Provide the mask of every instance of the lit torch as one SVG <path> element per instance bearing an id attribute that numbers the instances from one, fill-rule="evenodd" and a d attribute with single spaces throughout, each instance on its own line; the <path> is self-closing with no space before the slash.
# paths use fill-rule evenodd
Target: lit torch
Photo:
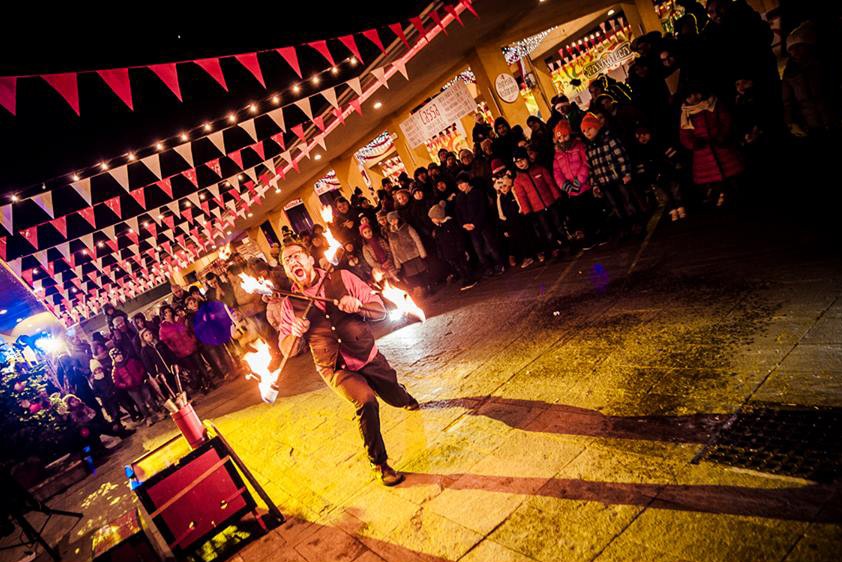
<path id="1" fill-rule="evenodd" d="M 390 318 L 397 319 L 409 315 L 415 316 L 423 323 L 426 319 L 425 313 L 412 299 L 408 293 L 391 285 L 387 280 L 381 292 L 382 296 L 394 305 L 396 309 L 390 312 Z"/>
<path id="2" fill-rule="evenodd" d="M 261 339 L 255 343 L 256 351 L 250 352 L 243 356 L 251 371 L 247 378 L 253 378 L 258 380 L 261 397 L 263 401 L 270 404 L 274 403 L 278 395 L 279 390 L 276 384 L 281 370 L 272 371 L 268 368 L 272 361 L 269 345 Z"/>
<path id="3" fill-rule="evenodd" d="M 220 249 L 218 255 L 220 260 L 227 261 L 230 256 L 232 252 L 231 250 L 231 246 L 230 242 Z"/>
<path id="4" fill-rule="evenodd" d="M 242 279 L 241 288 L 249 294 L 257 293 L 261 295 L 271 296 L 274 292 L 274 285 L 271 280 L 263 279 L 258 279 L 243 272 L 238 275 Z"/>
<path id="5" fill-rule="evenodd" d="M 325 250 L 324 255 L 325 259 L 334 266 L 338 263 L 337 253 L 342 249 L 342 244 L 336 240 L 331 231 L 329 226 L 325 227 L 324 236 L 328 244 L 328 248 Z M 322 218 L 328 225 L 333 223 L 333 209 L 329 206 L 322 207 L 320 214 Z"/>

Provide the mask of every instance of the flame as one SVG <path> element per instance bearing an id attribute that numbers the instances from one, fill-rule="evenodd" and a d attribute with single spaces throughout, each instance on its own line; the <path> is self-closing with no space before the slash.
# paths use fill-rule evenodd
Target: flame
<path id="1" fill-rule="evenodd" d="M 257 293 L 263 295 L 272 295 L 274 291 L 274 285 L 271 280 L 262 279 L 258 279 L 243 272 L 238 275 L 242 279 L 241 288 L 249 294 Z"/>
<path id="2" fill-rule="evenodd" d="M 325 239 L 328 243 L 328 248 L 324 251 L 324 256 L 330 264 L 336 265 L 337 261 L 337 252 L 342 248 L 342 244 L 334 238 L 330 228 L 326 228 L 324 234 Z"/>
<path id="3" fill-rule="evenodd" d="M 328 206 L 323 206 L 320 212 L 322 220 L 328 223 L 333 223 L 333 211 L 332 207 Z"/>
<path id="4" fill-rule="evenodd" d="M 218 253 L 219 259 L 220 259 L 224 261 L 228 259 L 231 255 L 232 251 L 230 242 L 227 244 L 219 250 L 219 255 Z"/>
<path id="5" fill-rule="evenodd" d="M 280 373 L 280 369 L 274 372 L 269 371 L 269 366 L 272 360 L 269 345 L 261 339 L 255 342 L 256 351 L 245 354 L 243 358 L 249 366 L 252 374 L 259 379 L 259 385 L 261 396 L 268 396 L 272 391 L 271 387 L 277 380 Z"/>
<path id="6" fill-rule="evenodd" d="M 372 275 L 374 282 L 379 284 L 384 278 L 384 273 L 379 269 L 376 269 L 372 270 Z"/>
<path id="7" fill-rule="evenodd" d="M 426 319 L 425 312 L 417 306 L 408 293 L 391 285 L 387 280 L 381 292 L 382 296 L 392 303 L 402 315 L 411 315 L 416 317 L 423 323 Z"/>

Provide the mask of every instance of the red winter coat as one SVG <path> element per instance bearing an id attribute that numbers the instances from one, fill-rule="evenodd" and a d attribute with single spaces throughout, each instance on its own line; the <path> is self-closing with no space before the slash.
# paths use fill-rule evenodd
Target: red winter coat
<path id="1" fill-rule="evenodd" d="M 551 173 L 544 167 L 533 163 L 528 170 L 518 170 L 513 185 L 513 192 L 524 215 L 544 210 L 557 201 L 561 196 L 561 192 L 556 185 Z"/>
<path id="2" fill-rule="evenodd" d="M 732 128 L 731 116 L 717 104 L 712 111 L 702 111 L 689 117 L 694 129 L 680 129 L 680 140 L 683 146 L 692 152 L 692 176 L 695 184 L 706 184 L 719 182 L 738 175 L 743 172 L 743 165 L 739 153 L 730 140 Z"/>
<path id="3" fill-rule="evenodd" d="M 121 364 L 114 366 L 113 375 L 112 375 L 115 386 L 120 389 L 129 390 L 137 388 L 144 384 L 146 373 L 142 362 L 134 357 L 130 357 Z"/>
<path id="4" fill-rule="evenodd" d="M 162 321 L 159 330 L 159 339 L 166 344 L 176 357 L 180 359 L 188 356 L 195 352 L 197 348 L 197 344 L 195 339 L 184 322 L 170 322 Z"/>
<path id="5" fill-rule="evenodd" d="M 575 197 L 592 189 L 589 182 L 589 167 L 586 149 L 583 142 L 578 139 L 574 139 L 566 150 L 562 150 L 558 145 L 555 150 L 553 168 L 554 178 L 557 186 L 562 190 L 565 182 L 573 183 L 576 179 L 579 183 L 579 188 L 574 187 L 567 192 L 570 197 Z"/>

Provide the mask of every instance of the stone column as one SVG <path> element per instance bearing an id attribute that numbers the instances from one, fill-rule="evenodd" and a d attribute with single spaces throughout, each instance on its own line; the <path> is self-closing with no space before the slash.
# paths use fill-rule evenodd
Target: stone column
<path id="1" fill-rule="evenodd" d="M 631 27 L 631 32 L 634 37 L 639 37 L 649 32 L 656 31 L 663 32 L 664 30 L 656 12 L 652 0 L 634 0 L 634 3 L 622 3 L 620 5 Z"/>
<path id="2" fill-rule="evenodd" d="M 477 79 L 477 85 L 494 116 L 504 116 L 512 126 L 516 124 L 525 125 L 529 112 L 525 102 L 520 96 L 512 103 L 508 103 L 499 98 L 494 85 L 497 76 L 502 73 L 512 74 L 499 46 L 493 44 L 476 47 L 468 56 L 468 61 Z"/>

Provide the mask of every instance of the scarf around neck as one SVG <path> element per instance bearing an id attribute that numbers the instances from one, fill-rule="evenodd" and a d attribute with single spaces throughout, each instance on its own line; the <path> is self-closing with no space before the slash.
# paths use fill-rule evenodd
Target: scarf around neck
<path id="1" fill-rule="evenodd" d="M 717 101 L 716 96 L 712 96 L 694 105 L 682 105 L 681 109 L 680 124 L 680 129 L 694 129 L 691 119 L 691 116 L 706 111 L 714 111 Z"/>

